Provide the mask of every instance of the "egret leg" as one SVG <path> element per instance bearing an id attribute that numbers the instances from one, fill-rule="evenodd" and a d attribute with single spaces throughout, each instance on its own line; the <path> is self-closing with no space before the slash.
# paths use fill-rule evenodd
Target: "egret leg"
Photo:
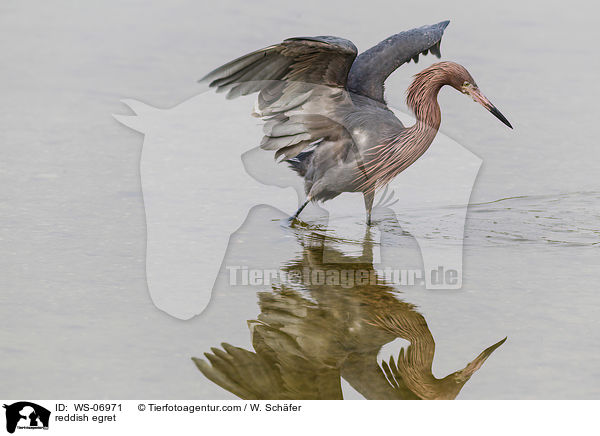
<path id="1" fill-rule="evenodd" d="M 295 213 L 295 214 L 288 219 L 289 222 L 292 222 L 297 219 L 299 215 L 307 205 L 309 203 L 310 199 L 307 199 L 299 208 Z"/>
<path id="2" fill-rule="evenodd" d="M 365 207 L 367 215 L 367 225 L 371 225 L 371 216 L 372 208 L 374 200 L 374 192 L 364 192 L 363 195 L 364 195 L 364 199 Z"/>

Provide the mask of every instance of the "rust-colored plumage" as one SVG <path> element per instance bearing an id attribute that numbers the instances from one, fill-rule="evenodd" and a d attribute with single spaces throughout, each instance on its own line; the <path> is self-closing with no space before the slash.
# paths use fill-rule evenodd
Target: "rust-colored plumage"
<path id="1" fill-rule="evenodd" d="M 415 124 L 402 130 L 395 136 L 369 149 L 366 153 L 372 155 L 366 168 L 366 179 L 361 172 L 357 177 L 364 180 L 359 189 L 367 194 L 386 185 L 401 172 L 414 163 L 429 147 L 437 134 L 441 121 L 441 113 L 437 98 L 440 89 L 447 84 L 459 89 L 464 82 L 474 84 L 474 81 L 466 69 L 460 65 L 452 62 L 440 62 L 433 65 L 415 75 L 413 81 L 407 91 L 407 105 L 414 114 L 416 119 Z"/>

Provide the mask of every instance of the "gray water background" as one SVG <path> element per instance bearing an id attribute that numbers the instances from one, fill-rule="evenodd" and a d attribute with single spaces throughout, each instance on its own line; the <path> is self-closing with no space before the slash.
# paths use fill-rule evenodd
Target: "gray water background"
<path id="1" fill-rule="evenodd" d="M 1 95 L 0 123 L 0 398 L 235 398 L 204 378 L 189 360 L 224 341 L 251 349 L 246 321 L 258 315 L 255 293 L 222 292 L 201 317 L 180 322 L 155 308 L 149 298 L 145 278 L 145 221 L 139 174 L 142 136 L 114 121 L 111 113 L 129 113 L 118 100 L 132 97 L 159 107 L 170 107 L 201 92 L 195 80 L 214 67 L 240 55 L 291 36 L 329 34 L 350 38 L 361 50 L 398 31 L 450 18 L 442 45 L 442 57 L 466 65 L 482 89 L 515 126 L 513 132 L 457 92 L 444 88 L 439 97 L 443 119 L 441 131 L 483 158 L 467 222 L 463 290 L 444 293 L 408 289 L 402 298 L 418 306 L 437 342 L 433 373 L 441 377 L 461 367 L 482 349 L 504 336 L 510 337 L 465 387 L 458 398 L 598 398 L 600 394 L 598 297 L 600 224 L 597 131 L 597 72 L 600 66 L 594 43 L 599 35 L 594 7 L 584 2 L 366 2 L 354 5 L 343 2 L 306 1 L 296 5 L 273 2 L 96 2 L 12 2 L 0 4 Z M 389 104 L 401 108 L 410 76 L 434 61 L 430 56 L 400 69 L 386 83 Z M 238 158 L 215 146 L 210 153 L 222 153 L 224 161 Z M 281 248 L 282 262 L 291 255 Z"/>

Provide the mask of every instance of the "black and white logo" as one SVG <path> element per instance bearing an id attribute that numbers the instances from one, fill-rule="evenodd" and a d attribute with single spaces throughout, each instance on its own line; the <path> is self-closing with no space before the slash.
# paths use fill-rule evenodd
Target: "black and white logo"
<path id="1" fill-rule="evenodd" d="M 9 433 L 14 433 L 16 429 L 48 429 L 49 421 L 51 412 L 43 407 L 31 402 L 22 401 L 7 405 L 2 405 L 6 410 L 6 428 Z"/>

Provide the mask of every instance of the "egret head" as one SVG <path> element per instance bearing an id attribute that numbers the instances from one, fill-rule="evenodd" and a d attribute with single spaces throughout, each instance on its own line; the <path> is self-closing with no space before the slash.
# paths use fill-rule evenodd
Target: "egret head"
<path id="1" fill-rule="evenodd" d="M 450 84 L 456 89 L 463 93 L 468 95 L 476 102 L 480 104 L 489 111 L 503 123 L 512 129 L 513 128 L 509 121 L 504 116 L 489 100 L 481 91 L 468 71 L 462 66 L 458 64 L 454 64 L 454 69 L 455 73 Z"/>
<path id="2" fill-rule="evenodd" d="M 475 81 L 471 75 L 462 65 L 452 62 L 440 62 L 432 65 L 416 75 L 412 85 L 409 87 L 407 103 L 416 112 L 420 99 L 428 95 L 427 91 L 431 90 L 437 93 L 442 86 L 449 85 L 461 92 L 470 96 L 475 101 L 483 106 L 507 126 L 512 128 L 511 124 L 501 113 L 481 92 Z"/>

